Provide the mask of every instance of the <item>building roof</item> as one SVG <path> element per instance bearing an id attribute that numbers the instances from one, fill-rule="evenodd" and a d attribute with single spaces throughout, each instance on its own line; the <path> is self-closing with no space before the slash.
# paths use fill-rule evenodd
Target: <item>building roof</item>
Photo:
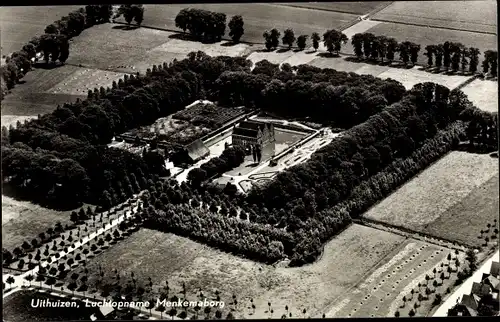
<path id="1" fill-rule="evenodd" d="M 262 122 L 251 120 L 241 121 L 233 130 L 233 135 L 246 136 L 244 137 L 256 138 L 258 133 L 259 129 L 263 132 L 266 127 L 270 130 L 272 129 L 273 125 L 269 123 Z"/>
<path id="2" fill-rule="evenodd" d="M 258 131 L 256 130 L 245 128 L 237 127 L 233 130 L 232 134 L 234 135 L 243 136 L 251 138 L 256 138 L 258 134 Z"/>
<path id="3" fill-rule="evenodd" d="M 470 295 L 463 295 L 460 304 L 464 305 L 466 307 L 477 311 L 478 307 L 478 303 L 474 297 Z"/>
<path id="4" fill-rule="evenodd" d="M 490 285 L 492 289 L 498 291 L 499 289 L 500 280 L 497 278 L 491 275 L 484 280 L 484 282 Z"/>
<path id="5" fill-rule="evenodd" d="M 491 266 L 490 273 L 492 275 L 495 277 L 498 277 L 500 274 L 500 263 L 494 261 Z"/>
<path id="6" fill-rule="evenodd" d="M 492 288 L 488 285 L 487 284 L 474 282 L 472 286 L 471 294 L 475 294 L 481 297 L 490 293 L 491 289 Z"/>
<path id="7" fill-rule="evenodd" d="M 198 160 L 210 154 L 210 151 L 200 139 L 198 139 L 186 146 L 186 149 L 189 157 L 194 161 Z"/>

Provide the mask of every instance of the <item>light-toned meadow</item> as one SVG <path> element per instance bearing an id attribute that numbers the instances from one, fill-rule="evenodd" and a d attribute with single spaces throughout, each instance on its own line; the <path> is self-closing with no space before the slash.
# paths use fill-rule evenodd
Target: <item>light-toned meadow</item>
<path id="1" fill-rule="evenodd" d="M 428 168 L 364 214 L 365 218 L 407 228 L 417 231 L 428 232 L 428 227 L 433 227 L 440 217 L 455 205 L 459 203 L 472 192 L 480 187 L 494 176 L 498 176 L 498 159 L 485 154 L 476 154 L 458 151 L 453 151 Z M 477 231 L 495 215 L 490 212 L 481 212 L 478 208 L 477 220 L 472 221 L 461 215 L 461 220 L 442 220 L 438 230 L 434 229 L 432 231 L 438 238 L 442 233 L 448 237 L 448 230 L 460 230 L 459 226 L 468 231 L 474 230 L 473 224 L 481 226 L 475 227 Z M 456 214 L 450 213 L 445 216 Z"/>

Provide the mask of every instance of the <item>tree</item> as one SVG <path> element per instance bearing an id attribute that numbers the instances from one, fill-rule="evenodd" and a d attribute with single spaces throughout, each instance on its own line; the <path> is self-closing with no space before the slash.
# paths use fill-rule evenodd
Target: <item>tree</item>
<path id="1" fill-rule="evenodd" d="M 288 45 L 289 48 L 291 48 L 296 39 L 296 38 L 292 29 L 286 29 L 284 32 L 284 37 L 283 35 L 282 41 L 284 45 Z"/>
<path id="2" fill-rule="evenodd" d="M 390 63 L 391 62 L 393 61 L 395 57 L 395 53 L 398 51 L 399 47 L 398 42 L 393 38 L 388 38 L 387 41 L 387 52 L 386 57 Z"/>
<path id="3" fill-rule="evenodd" d="M 263 34 L 263 36 L 265 40 L 265 46 L 268 51 L 272 50 L 273 46 L 273 45 L 270 32 L 269 31 L 265 31 Z"/>
<path id="4" fill-rule="evenodd" d="M 324 33 L 323 37 L 323 41 L 325 46 L 330 53 L 334 52 L 338 55 L 341 49 L 342 44 L 343 44 L 347 43 L 348 39 L 346 35 L 339 31 L 332 29 Z"/>
<path id="5" fill-rule="evenodd" d="M 74 297 L 74 293 L 78 286 L 76 282 L 74 281 L 70 283 L 69 284 L 67 288 L 72 291 Z"/>
<path id="6" fill-rule="evenodd" d="M 426 52 L 423 54 L 428 57 L 428 59 L 427 63 L 430 68 L 433 64 L 433 58 L 435 51 L 435 45 L 427 45 L 425 48 Z"/>
<path id="7" fill-rule="evenodd" d="M 28 275 L 24 278 L 29 282 L 29 286 L 31 287 L 31 283 L 34 279 L 34 276 L 31 274 Z"/>
<path id="8" fill-rule="evenodd" d="M 470 47 L 468 51 L 469 51 L 469 72 L 474 73 L 478 70 L 477 69 L 479 62 L 479 56 L 480 52 L 478 48 Z"/>
<path id="9" fill-rule="evenodd" d="M 356 33 L 351 39 L 351 43 L 354 49 L 354 52 L 356 56 L 360 59 L 363 57 L 363 43 L 364 35 L 361 33 Z"/>
<path id="10" fill-rule="evenodd" d="M 134 16 L 134 20 L 137 24 L 139 27 L 144 19 L 144 8 L 141 6 L 143 5 L 137 5 L 132 7 L 132 11 Z"/>
<path id="11" fill-rule="evenodd" d="M 465 73 L 466 68 L 469 63 L 467 60 L 468 57 L 470 57 L 470 54 L 469 49 L 464 46 L 461 50 L 461 69 L 463 73 Z"/>
<path id="12" fill-rule="evenodd" d="M 398 311 L 395 312 L 395 317 L 398 318 L 400 317 L 400 312 Z"/>
<path id="13" fill-rule="evenodd" d="M 244 23 L 241 15 L 236 15 L 231 18 L 231 19 L 228 25 L 230 29 L 229 35 L 234 43 L 238 43 L 244 33 Z"/>
<path id="14" fill-rule="evenodd" d="M 75 223 L 79 222 L 79 218 L 78 214 L 74 211 L 72 211 L 70 216 L 70 220 L 74 223 L 77 224 Z"/>
<path id="15" fill-rule="evenodd" d="M 311 40 L 312 38 L 313 46 L 314 50 L 317 51 L 319 47 L 319 42 L 321 38 L 320 37 L 318 33 L 316 32 L 315 31 L 312 35 Z"/>
<path id="16" fill-rule="evenodd" d="M 297 46 L 300 50 L 304 50 L 305 49 L 308 36 L 309 35 L 299 35 L 297 39 Z"/>
<path id="17" fill-rule="evenodd" d="M 6 280 L 6 284 L 7 282 L 10 286 L 11 285 L 15 283 L 15 279 L 11 276 L 9 276 Z"/>
<path id="18" fill-rule="evenodd" d="M 410 57 L 410 59 L 413 65 L 414 65 L 417 63 L 418 57 L 418 53 L 420 50 L 421 46 L 417 44 L 413 43 L 411 43 L 409 47 Z"/>

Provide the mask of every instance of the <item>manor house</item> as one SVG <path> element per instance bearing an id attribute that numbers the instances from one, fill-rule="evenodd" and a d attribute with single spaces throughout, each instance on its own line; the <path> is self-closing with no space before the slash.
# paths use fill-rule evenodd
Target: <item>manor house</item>
<path id="1" fill-rule="evenodd" d="M 253 120 L 246 120 L 241 122 L 233 129 L 232 138 L 232 145 L 238 145 L 247 147 L 254 146 L 258 146 L 262 148 L 268 144 L 274 142 L 275 138 L 274 125 L 270 123 L 261 122 Z"/>

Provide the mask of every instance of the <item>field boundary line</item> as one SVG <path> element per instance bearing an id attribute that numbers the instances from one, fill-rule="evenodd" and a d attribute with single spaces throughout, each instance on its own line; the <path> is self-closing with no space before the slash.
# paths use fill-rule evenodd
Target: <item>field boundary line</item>
<path id="1" fill-rule="evenodd" d="M 344 10 L 340 10 L 323 8 L 317 8 L 309 7 L 297 4 L 298 5 L 294 4 L 286 3 L 288 4 L 280 3 L 271 3 L 273 2 L 267 4 L 282 6 L 287 7 L 288 7 L 304 9 L 309 10 L 313 10 L 331 12 L 346 14 L 350 14 L 357 17 L 362 16 L 362 14 L 350 12 Z"/>
<path id="2" fill-rule="evenodd" d="M 100 68 L 92 66 L 89 66 L 82 64 L 65 63 L 65 65 L 71 66 L 79 68 L 85 68 L 89 69 L 106 71 L 111 72 L 126 74 L 133 75 L 135 76 L 139 71 L 135 72 L 136 73 L 132 72 L 118 71 L 113 69 L 107 68 Z M 152 65 L 151 66 L 152 68 Z"/>
<path id="3" fill-rule="evenodd" d="M 383 222 L 371 219 L 365 218 L 355 219 L 352 220 L 359 224 L 377 229 L 395 233 L 404 236 L 422 241 L 442 247 L 460 250 L 463 251 L 468 248 L 474 248 L 474 246 L 469 245 L 465 243 L 450 240 L 440 237 L 438 237 L 421 232 L 414 231 L 408 228 L 397 226 Z"/>
<path id="4" fill-rule="evenodd" d="M 372 21 L 377 21 L 387 23 L 391 23 L 404 25 L 421 27 L 425 27 L 435 29 L 447 30 L 456 31 L 466 32 L 478 34 L 484 34 L 497 36 L 497 34 L 492 32 L 482 31 L 472 31 L 470 30 L 451 27 L 441 27 L 423 24 L 415 23 L 404 22 L 387 19 L 381 18 L 373 18 Z"/>
<path id="5" fill-rule="evenodd" d="M 376 14 L 381 11 L 387 8 L 393 4 L 394 2 L 395 1 L 391 1 L 385 5 L 383 5 L 378 8 L 376 8 L 370 12 L 366 15 L 366 18 L 368 18 L 372 15 Z"/>

